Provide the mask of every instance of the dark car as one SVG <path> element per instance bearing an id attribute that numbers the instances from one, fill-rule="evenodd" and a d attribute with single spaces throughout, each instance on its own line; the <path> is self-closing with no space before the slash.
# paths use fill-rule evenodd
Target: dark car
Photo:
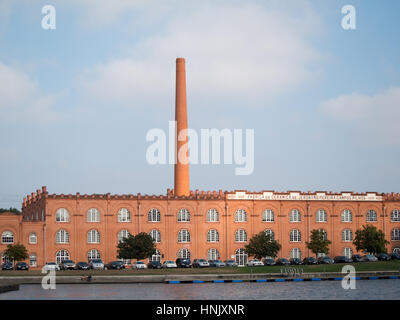
<path id="1" fill-rule="evenodd" d="M 387 254 L 385 253 L 381 253 L 376 256 L 379 259 L 377 260 L 384 261 L 388 261 L 392 258 Z"/>
<path id="2" fill-rule="evenodd" d="M 29 267 L 27 263 L 23 262 L 17 262 L 16 265 L 16 270 L 29 270 Z"/>
<path id="3" fill-rule="evenodd" d="M 356 254 L 352 256 L 353 263 L 354 262 L 362 262 L 364 261 L 362 256 L 358 254 Z"/>
<path id="4" fill-rule="evenodd" d="M 328 256 L 323 256 L 325 257 L 319 257 L 318 259 L 318 263 L 321 264 L 333 264 L 334 262 L 335 261 Z"/>
<path id="5" fill-rule="evenodd" d="M 334 262 L 337 263 L 346 263 L 353 262 L 353 260 L 352 259 L 345 256 L 337 256 L 335 257 L 334 258 Z"/>
<path id="6" fill-rule="evenodd" d="M 391 253 L 390 256 L 392 260 L 400 260 L 400 254 L 398 253 Z"/>
<path id="7" fill-rule="evenodd" d="M 177 259 L 176 260 L 176 264 L 178 268 L 188 268 L 192 267 L 192 265 L 190 259 L 184 258 L 179 258 Z"/>
<path id="8" fill-rule="evenodd" d="M 123 269 L 125 269 L 125 265 L 124 265 L 123 261 L 112 261 L 105 265 L 105 268 L 110 269 L 118 270 Z"/>
<path id="9" fill-rule="evenodd" d="M 316 258 L 312 257 L 307 257 L 303 259 L 304 264 L 308 265 L 317 264 L 318 264 L 318 260 Z"/>
<path id="10" fill-rule="evenodd" d="M 272 266 L 276 264 L 274 260 L 275 259 L 269 258 L 265 259 L 264 258 L 263 262 L 265 266 Z"/>
<path id="11" fill-rule="evenodd" d="M 9 262 L 4 262 L 2 265 L 2 270 L 13 270 L 13 264 Z"/>
<path id="12" fill-rule="evenodd" d="M 297 258 L 291 258 L 289 261 L 291 265 L 303 265 L 304 263 L 301 259 Z"/>
<path id="13" fill-rule="evenodd" d="M 284 258 L 280 258 L 276 260 L 276 265 L 290 265 L 290 262 L 286 259 Z"/>
<path id="14" fill-rule="evenodd" d="M 88 270 L 89 268 L 89 267 L 88 263 L 84 262 L 77 262 L 76 266 L 78 270 Z"/>
<path id="15" fill-rule="evenodd" d="M 162 266 L 161 262 L 157 261 L 150 261 L 147 266 L 150 269 L 161 269 L 162 267 Z"/>
<path id="16" fill-rule="evenodd" d="M 63 270 L 75 270 L 76 268 L 76 264 L 71 260 L 63 260 L 60 264 L 60 269 Z"/>

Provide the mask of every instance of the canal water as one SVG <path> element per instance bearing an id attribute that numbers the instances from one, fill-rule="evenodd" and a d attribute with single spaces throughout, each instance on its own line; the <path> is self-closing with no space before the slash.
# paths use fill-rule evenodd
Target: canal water
<path id="1" fill-rule="evenodd" d="M 57 284 L 55 290 L 45 290 L 39 285 L 21 285 L 20 290 L 0 294 L 0 300 L 19 299 L 39 300 L 68 299 L 78 300 L 83 299 L 96 300 L 100 299 L 131 300 L 230 300 L 295 300 L 299 299 L 306 300 L 320 299 L 324 300 L 347 299 L 400 300 L 400 280 L 387 280 L 357 280 L 355 290 L 346 290 L 342 288 L 340 281 L 302 282 L 270 283 L 245 282 L 241 283 L 212 283 L 178 284 L 149 283 L 141 284 Z"/>

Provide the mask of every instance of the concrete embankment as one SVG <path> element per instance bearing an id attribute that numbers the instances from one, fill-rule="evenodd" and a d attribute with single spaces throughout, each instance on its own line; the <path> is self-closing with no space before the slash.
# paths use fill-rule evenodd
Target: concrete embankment
<path id="1" fill-rule="evenodd" d="M 257 274 L 185 274 L 163 275 L 113 275 L 105 276 L 97 275 L 90 278 L 79 276 L 56 276 L 56 284 L 109 283 L 178 283 L 227 282 L 273 282 L 296 281 L 313 281 L 336 280 L 340 280 L 347 274 L 339 273 L 307 273 L 292 275 L 271 273 Z M 361 280 L 392 279 L 399 279 L 400 275 L 399 271 L 377 271 L 373 272 L 370 271 L 366 272 L 357 272 L 354 277 Z M 10 284 L 41 284 L 43 276 L 4 276 L 0 278 L 0 283 L 5 285 Z"/>
<path id="2" fill-rule="evenodd" d="M 14 291 L 19 290 L 19 284 L 15 283 L 11 283 L 7 284 L 2 283 L 1 285 L 0 283 L 0 293 L 2 293 L 10 291 Z"/>

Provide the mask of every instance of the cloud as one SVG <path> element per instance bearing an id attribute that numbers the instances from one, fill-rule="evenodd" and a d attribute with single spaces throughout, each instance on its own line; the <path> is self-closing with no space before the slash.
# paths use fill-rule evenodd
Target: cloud
<path id="1" fill-rule="evenodd" d="M 400 87 L 392 87 L 381 93 L 372 96 L 355 93 L 347 95 L 342 95 L 336 98 L 322 102 L 320 106 L 321 111 L 337 121 L 348 123 L 367 133 L 369 138 L 376 136 L 382 142 L 386 142 L 396 144 L 400 144 Z"/>
<path id="2" fill-rule="evenodd" d="M 8 66 L 0 62 L 0 83 L 2 84 L 0 87 L 0 119 L 7 122 L 12 121 L 27 121 L 46 122 L 58 120 L 58 116 L 53 107 L 54 106 L 56 97 L 53 95 L 43 94 L 36 83 L 25 73 Z"/>
<path id="3" fill-rule="evenodd" d="M 321 24 L 317 15 L 307 7 L 291 11 L 276 7 L 268 8 L 255 4 L 214 3 L 210 5 L 192 6 L 171 13 L 166 17 L 163 29 L 144 38 L 132 46 L 131 53 L 121 59 L 115 59 L 88 69 L 78 77 L 78 84 L 84 96 L 104 102 L 121 102 L 128 105 L 159 104 L 169 105 L 164 101 L 173 94 L 174 87 L 175 57 L 185 57 L 187 62 L 187 81 L 189 94 L 200 97 L 205 95 L 219 99 L 254 101 L 262 97 L 273 98 L 291 91 L 315 80 L 318 75 L 317 70 L 322 57 L 321 53 L 312 46 L 311 40 Z"/>

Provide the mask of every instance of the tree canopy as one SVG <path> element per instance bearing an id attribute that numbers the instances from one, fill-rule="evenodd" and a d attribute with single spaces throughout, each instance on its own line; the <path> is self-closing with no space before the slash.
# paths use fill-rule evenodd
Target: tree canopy
<path id="1" fill-rule="evenodd" d="M 0 213 L 6 212 L 10 212 L 18 214 L 22 214 L 21 213 L 18 209 L 11 207 L 8 209 L 4 208 L 0 208 Z"/>
<path id="2" fill-rule="evenodd" d="M 270 234 L 265 233 L 265 231 L 263 231 L 258 234 L 253 236 L 250 240 L 248 245 L 245 246 L 245 250 L 249 256 L 253 256 L 258 259 L 260 259 L 263 257 L 276 257 L 281 248 L 281 246 L 278 241 L 272 239 Z"/>
<path id="3" fill-rule="evenodd" d="M 332 242 L 330 240 L 326 239 L 326 235 L 324 231 L 320 229 L 312 229 L 311 232 L 310 242 L 306 241 L 306 245 L 308 249 L 310 249 L 316 256 L 320 253 L 327 254 L 329 253 L 329 246 Z"/>
<path id="4" fill-rule="evenodd" d="M 130 234 L 127 238 L 123 238 L 121 242 L 117 246 L 118 250 L 118 254 L 117 258 L 124 259 L 134 259 L 141 260 L 147 258 L 156 253 L 156 248 L 153 240 L 151 236 L 146 233 L 142 232 L 135 236 Z"/>
<path id="5" fill-rule="evenodd" d="M 20 261 L 24 260 L 28 258 L 28 252 L 26 248 L 23 244 L 17 244 L 13 245 L 9 244 L 4 252 L 4 256 L 8 259 L 15 261 Z"/>
<path id="6" fill-rule="evenodd" d="M 387 252 L 386 245 L 390 243 L 386 240 L 385 241 L 385 236 L 382 230 L 378 230 L 375 226 L 370 225 L 364 226 L 364 224 L 361 229 L 356 230 L 355 237 L 353 243 L 356 247 L 356 251 L 362 251 L 365 253 L 374 254 L 385 253 Z"/>

